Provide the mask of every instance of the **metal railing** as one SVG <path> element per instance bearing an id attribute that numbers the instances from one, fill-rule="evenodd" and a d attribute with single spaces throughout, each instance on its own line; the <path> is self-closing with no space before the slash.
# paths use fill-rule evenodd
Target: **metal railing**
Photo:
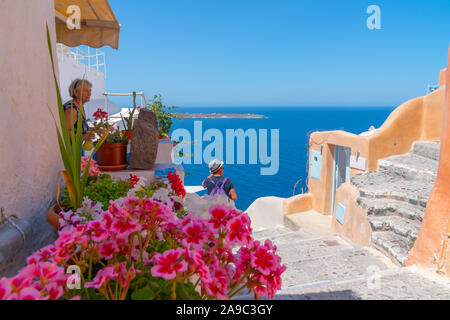
<path id="1" fill-rule="evenodd" d="M 90 71 L 97 70 L 95 71 L 104 73 L 106 79 L 106 60 L 105 53 L 98 49 L 91 49 L 88 45 L 84 51 L 80 46 L 76 47 L 69 47 L 62 44 L 58 43 L 56 47 L 58 55 L 64 61 L 65 56 L 75 60 L 79 64 L 83 64 L 88 67 Z M 93 52 L 91 55 L 91 51 Z"/>
<path id="2" fill-rule="evenodd" d="M 429 94 L 437 90 L 443 86 L 440 85 L 428 85 L 427 92 L 427 94 Z"/>
<path id="3" fill-rule="evenodd" d="M 121 97 L 128 96 L 133 96 L 133 93 L 110 93 L 106 92 L 102 94 L 105 96 L 105 110 L 109 115 L 108 104 L 108 96 L 123 96 Z M 141 107 L 143 107 L 147 105 L 147 101 L 145 97 L 145 94 L 141 92 L 137 92 L 136 95 L 136 96 L 140 96 L 141 102 Z M 119 117 L 109 117 L 112 118 L 121 118 Z"/>

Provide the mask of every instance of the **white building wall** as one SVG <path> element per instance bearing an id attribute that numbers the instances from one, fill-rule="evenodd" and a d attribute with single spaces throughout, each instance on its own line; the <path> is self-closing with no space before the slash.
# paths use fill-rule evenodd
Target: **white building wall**
<path id="1" fill-rule="evenodd" d="M 63 102 L 71 100 L 68 89 L 72 81 L 77 78 L 81 79 L 85 78 L 93 84 L 92 91 L 91 100 L 98 99 L 104 99 L 103 93 L 105 92 L 105 77 L 104 73 L 88 67 L 87 65 L 83 63 L 78 61 L 72 57 L 61 53 L 58 54 L 59 73 L 59 77 L 61 92 L 63 98 Z"/>
<path id="2" fill-rule="evenodd" d="M 57 116 L 56 97 L 46 37 L 46 23 L 48 23 L 53 43 L 55 44 L 55 17 L 53 0 L 0 0 L 0 7 L 0 150 L 0 206 L 7 217 L 14 215 L 29 222 L 32 227 L 32 236 L 27 239 L 25 248 L 5 265 L 0 265 L 0 276 L 9 275 L 25 264 L 26 256 L 55 239 L 55 230 L 46 223 L 46 212 L 50 206 L 54 204 L 57 181 L 57 172 L 63 168 L 57 141 L 55 127 L 48 108 L 49 106 Z M 54 56 L 56 59 L 56 51 L 54 46 Z"/>

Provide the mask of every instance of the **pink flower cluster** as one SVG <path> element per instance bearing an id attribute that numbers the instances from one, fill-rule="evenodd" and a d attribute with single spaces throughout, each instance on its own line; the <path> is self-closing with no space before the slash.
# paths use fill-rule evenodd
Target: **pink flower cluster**
<path id="1" fill-rule="evenodd" d="M 101 173 L 97 164 L 96 161 L 92 160 L 91 161 L 88 175 L 91 176 L 100 176 Z M 81 158 L 81 171 L 84 172 L 86 168 L 89 159 L 90 158 L 85 156 Z"/>
<path id="2" fill-rule="evenodd" d="M 0 280 L 0 300 L 56 300 L 63 296 L 63 285 L 66 281 L 67 277 L 64 272 L 64 268 L 58 266 L 54 263 L 46 262 L 41 262 L 39 263 L 30 263 L 28 266 L 21 270 L 17 276 L 11 279 L 4 278 Z"/>
<path id="3" fill-rule="evenodd" d="M 252 239 L 251 234 L 250 220 L 245 213 L 226 206 L 214 206 L 210 208 L 210 219 L 197 218 L 189 214 L 181 219 L 170 209 L 160 202 L 146 198 L 129 197 L 111 202 L 107 212 L 103 212 L 100 219 L 80 224 L 71 230 L 61 232 L 55 243 L 41 250 L 28 258 L 28 265 L 13 279 L 0 279 L 0 299 L 42 299 L 79 298 L 79 292 L 68 290 L 65 284 L 68 275 L 64 273 L 65 268 L 74 264 L 80 267 L 82 272 L 84 289 L 93 288 L 97 294 L 106 299 L 126 299 L 130 285 L 139 273 L 150 272 L 153 277 L 158 277 L 172 283 L 171 288 L 191 281 L 204 299 L 229 299 L 244 288 L 258 296 L 272 298 L 281 287 L 281 275 L 285 269 L 276 253 L 276 248 L 269 240 L 262 244 Z M 157 251 L 155 243 L 163 243 L 171 247 L 162 252 Z M 92 267 L 96 264 L 102 267 L 94 273 Z M 237 254 L 233 255 L 232 248 L 240 246 Z M 176 300 L 176 292 L 173 288 L 172 298 Z"/>

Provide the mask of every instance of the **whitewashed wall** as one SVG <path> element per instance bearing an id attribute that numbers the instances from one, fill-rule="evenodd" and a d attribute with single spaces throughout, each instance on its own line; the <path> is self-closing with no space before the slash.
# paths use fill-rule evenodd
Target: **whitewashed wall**
<path id="1" fill-rule="evenodd" d="M 26 256 L 53 240 L 56 232 L 45 222 L 46 210 L 54 203 L 58 170 L 63 169 L 57 143 L 54 123 L 48 110 L 48 105 L 57 114 L 56 98 L 46 38 L 46 23 L 48 23 L 53 42 L 55 44 L 55 17 L 53 0 L 0 0 L 0 170 L 0 208 L 3 208 L 6 216 L 14 215 L 29 222 L 32 227 L 32 238 L 28 239 L 25 249 L 6 266 L 0 266 L 0 276 L 13 274 L 16 269 L 25 263 Z M 54 47 L 54 56 L 56 59 L 56 52 Z"/>
<path id="2" fill-rule="evenodd" d="M 104 73 L 100 72 L 95 69 L 91 69 L 86 65 L 76 60 L 72 57 L 59 53 L 58 56 L 58 63 L 60 72 L 59 75 L 59 83 L 61 90 L 63 101 L 67 101 L 71 99 L 68 89 L 72 81 L 77 78 L 81 79 L 85 78 L 93 84 L 91 95 L 91 100 L 96 99 L 104 99 L 103 93 L 105 92 L 105 78 Z"/>

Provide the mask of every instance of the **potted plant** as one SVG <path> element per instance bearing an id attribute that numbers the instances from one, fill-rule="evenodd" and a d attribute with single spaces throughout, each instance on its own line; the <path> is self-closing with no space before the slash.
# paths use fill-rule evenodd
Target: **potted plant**
<path id="1" fill-rule="evenodd" d="M 99 109 L 93 114 L 95 120 L 93 124 L 93 132 L 102 137 L 107 131 L 111 131 L 108 135 L 102 146 L 96 152 L 98 164 L 101 170 L 110 171 L 122 170 L 127 167 L 126 156 L 128 139 L 127 139 L 125 131 L 122 131 L 117 128 L 112 128 L 108 122 L 108 117 L 107 113 Z"/>
<path id="2" fill-rule="evenodd" d="M 174 106 L 168 107 L 163 105 L 161 95 L 158 95 L 154 95 L 154 97 L 151 101 L 151 105 L 147 105 L 146 107 L 154 112 L 156 116 L 158 121 L 159 137 L 161 139 L 172 139 L 169 135 L 173 121 L 173 119 L 182 119 L 177 116 L 170 111 L 179 107 Z"/>

